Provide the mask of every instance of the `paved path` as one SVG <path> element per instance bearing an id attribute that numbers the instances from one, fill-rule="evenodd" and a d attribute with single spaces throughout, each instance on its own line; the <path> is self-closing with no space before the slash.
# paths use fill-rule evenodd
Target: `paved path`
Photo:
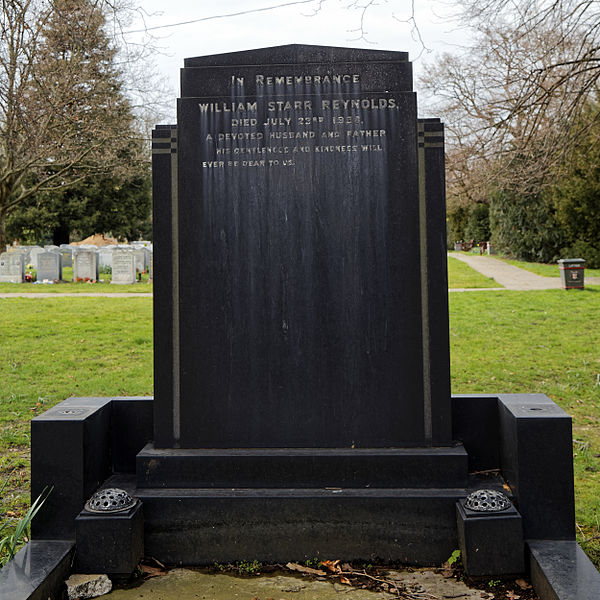
<path id="1" fill-rule="evenodd" d="M 152 297 L 152 293 L 131 293 L 125 292 L 103 293 L 67 293 L 59 292 L 53 293 L 31 292 L 27 293 L 17 292 L 13 292 L 9 293 L 0 293 L 0 298 L 14 298 L 18 297 L 23 298 L 36 298 L 77 297 L 112 297 L 116 298 L 131 297 Z"/>
<path id="2" fill-rule="evenodd" d="M 465 253 L 452 253 L 450 256 L 462 261 L 477 271 L 488 277 L 492 277 L 495 281 L 504 286 L 504 289 L 525 291 L 532 290 L 557 289 L 561 288 L 561 281 L 559 277 L 544 277 L 514 266 L 497 259 L 487 256 L 481 256 Z M 585 284 L 591 284 L 596 285 L 600 284 L 600 277 L 585 277 Z"/>

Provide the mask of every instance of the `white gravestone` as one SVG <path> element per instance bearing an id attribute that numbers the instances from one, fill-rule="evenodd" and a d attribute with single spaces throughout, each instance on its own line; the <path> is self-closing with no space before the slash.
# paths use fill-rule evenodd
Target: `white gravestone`
<path id="1" fill-rule="evenodd" d="M 62 278 L 62 260 L 61 253 L 57 251 L 47 251 L 37 255 L 37 282 L 50 281 L 60 281 Z"/>
<path id="2" fill-rule="evenodd" d="M 30 255 L 29 262 L 33 268 L 37 269 L 37 259 L 38 255 L 46 251 L 43 248 L 39 247 L 33 247 L 30 251 Z"/>
<path id="3" fill-rule="evenodd" d="M 131 284 L 136 283 L 136 264 L 133 250 L 126 248 L 119 248 L 112 251 L 112 278 L 111 283 L 116 284 Z"/>
<path id="4" fill-rule="evenodd" d="M 73 277 L 74 281 L 98 281 L 98 258 L 95 250 L 80 249 L 74 254 L 73 261 Z"/>
<path id="5" fill-rule="evenodd" d="M 0 254 L 0 282 L 20 283 L 24 283 L 25 267 L 25 255 L 17 252 L 5 253 Z"/>
<path id="6" fill-rule="evenodd" d="M 144 248 L 138 247 L 139 248 L 134 248 L 133 252 L 135 259 L 135 264 L 136 270 L 140 273 L 144 272 L 146 268 L 146 252 Z"/>
<path id="7" fill-rule="evenodd" d="M 61 267 L 63 268 L 68 267 L 72 267 L 73 263 L 73 252 L 71 248 L 61 247 L 59 251 L 61 256 Z"/>

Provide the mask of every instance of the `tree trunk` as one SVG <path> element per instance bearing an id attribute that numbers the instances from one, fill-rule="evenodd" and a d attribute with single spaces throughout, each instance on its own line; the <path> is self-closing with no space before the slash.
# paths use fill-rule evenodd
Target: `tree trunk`
<path id="1" fill-rule="evenodd" d="M 5 251 L 7 242 L 6 235 L 6 214 L 4 211 L 0 211 L 0 253 Z"/>
<path id="2" fill-rule="evenodd" d="M 69 244 L 70 240 L 70 231 L 68 226 L 64 224 L 61 224 L 53 230 L 53 245 L 59 246 L 62 244 Z"/>

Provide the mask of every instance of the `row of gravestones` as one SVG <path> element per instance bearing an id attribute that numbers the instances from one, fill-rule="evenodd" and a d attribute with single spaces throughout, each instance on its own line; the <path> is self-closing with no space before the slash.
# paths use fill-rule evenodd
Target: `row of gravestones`
<path id="1" fill-rule="evenodd" d="M 0 282 L 23 283 L 25 279 L 25 268 L 28 264 L 37 269 L 37 282 L 51 282 L 63 280 L 62 268 L 73 267 L 73 281 L 97 281 L 101 268 L 111 267 L 113 284 L 129 284 L 137 282 L 137 274 L 149 270 L 152 276 L 152 246 L 139 244 L 125 245 L 106 246 L 99 249 L 94 246 L 47 246 L 43 248 L 36 246 L 12 246 L 5 252 L 0 254 Z"/>

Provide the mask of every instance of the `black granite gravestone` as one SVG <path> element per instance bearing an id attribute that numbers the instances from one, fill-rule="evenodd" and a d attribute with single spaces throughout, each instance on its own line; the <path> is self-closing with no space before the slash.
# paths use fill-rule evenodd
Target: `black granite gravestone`
<path id="1" fill-rule="evenodd" d="M 418 119 L 409 63 L 405 53 L 308 46 L 286 46 L 186 60 L 176 125 L 158 126 L 153 134 L 153 174 L 155 265 L 154 321 L 155 398 L 70 398 L 32 421 L 32 497 L 53 490 L 32 525 L 35 540 L 76 540 L 79 552 L 93 558 L 86 569 L 103 568 L 114 559 L 114 546 L 134 550 L 117 572 L 128 571 L 141 551 L 141 511 L 134 527 L 119 520 L 81 519 L 83 503 L 96 488 L 121 487 L 143 503 L 143 552 L 165 563 L 197 565 L 244 560 L 283 562 L 317 557 L 441 564 L 461 543 L 468 571 L 522 568 L 521 524 L 538 590 L 563 586 L 567 578 L 551 579 L 555 557 L 576 556 L 574 517 L 571 418 L 543 395 L 450 396 L 444 188 L 443 126 L 437 119 Z M 470 517 L 456 506 L 480 487 L 509 491 L 515 504 L 510 517 Z M 600 575 L 585 566 L 582 572 L 595 574 L 589 589 L 598 590 Z M 93 531 L 96 526 L 113 534 L 101 543 Z"/>
<path id="2" fill-rule="evenodd" d="M 177 126 L 159 126 L 154 133 L 154 231 L 156 250 L 155 337 L 155 447 L 209 448 L 304 447 L 363 448 L 448 444 L 451 438 L 444 212 L 443 128 L 437 120 L 418 121 L 410 64 L 405 53 L 294 45 L 185 60 Z"/>

